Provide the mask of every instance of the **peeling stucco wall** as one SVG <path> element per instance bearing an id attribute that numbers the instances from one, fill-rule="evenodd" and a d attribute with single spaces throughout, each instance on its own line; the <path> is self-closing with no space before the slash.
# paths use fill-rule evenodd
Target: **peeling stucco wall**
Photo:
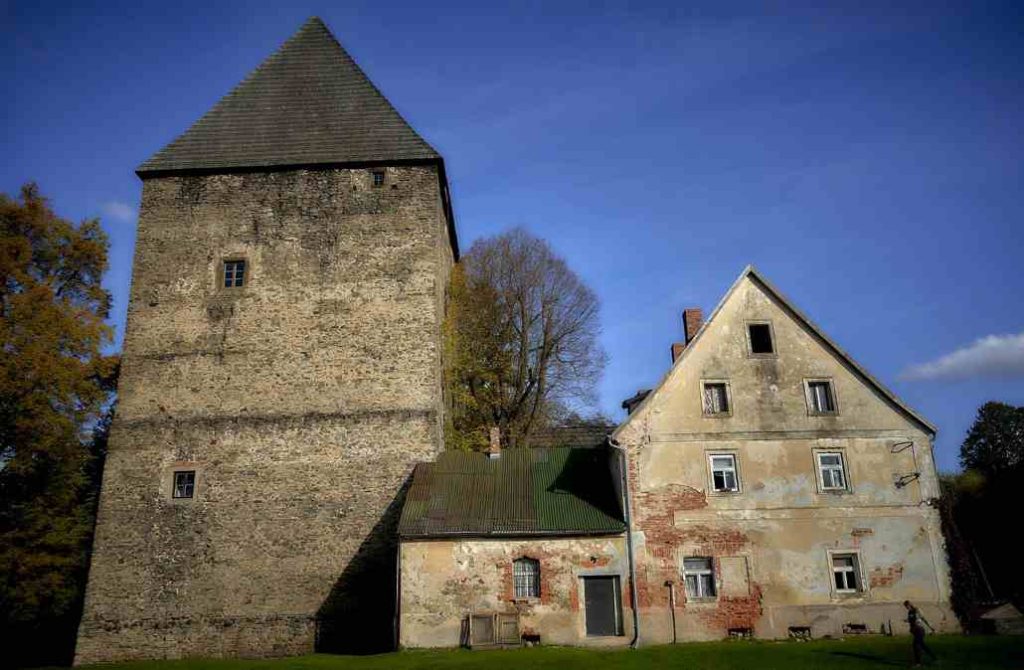
<path id="1" fill-rule="evenodd" d="M 937 511 L 927 503 L 939 495 L 929 430 L 897 407 L 824 343 L 755 277 L 746 275 L 662 383 L 615 433 L 628 455 L 628 476 L 633 499 L 633 524 L 638 569 L 637 586 L 643 643 L 670 641 L 674 631 L 664 581 L 677 581 L 676 633 L 680 639 L 718 639 L 732 628 L 750 628 L 757 637 L 786 637 L 790 626 L 809 626 L 814 636 L 841 635 L 844 623 L 863 624 L 876 633 L 884 623 L 904 632 L 902 600 L 912 599 L 938 629 L 956 630 L 957 624 L 949 606 L 949 578 Z M 690 556 L 713 558 L 718 597 L 706 602 L 687 602 L 682 573 L 683 559 Z M 863 589 L 853 596 L 835 593 L 829 551 L 856 553 Z M 842 452 L 850 487 L 841 493 L 823 492 L 815 461 L 816 450 Z M 714 493 L 709 463 L 709 453 L 734 454 L 738 466 L 740 491 Z M 809 412 L 804 384 L 807 379 L 831 379 L 839 411 L 822 417 Z M 702 413 L 701 380 L 727 380 L 731 405 L 729 415 L 710 417 Z M 776 350 L 773 355 L 751 355 L 746 328 L 751 321 L 770 323 Z M 915 471 L 919 476 L 900 488 L 893 482 Z"/>
<path id="2" fill-rule="evenodd" d="M 384 186 L 374 187 L 369 169 L 327 169 L 150 178 L 144 182 L 116 418 L 102 488 L 95 545 L 76 662 L 193 656 L 257 656 L 300 653 L 356 642 L 392 642 L 396 552 L 395 523 L 403 486 L 415 462 L 431 459 L 441 448 L 442 405 L 439 340 L 445 288 L 452 260 L 436 165 L 387 167 Z M 224 259 L 245 259 L 248 280 L 242 289 L 223 289 L 220 272 Z M 177 468 L 197 471 L 193 500 L 171 498 L 172 475 Z"/>
<path id="3" fill-rule="evenodd" d="M 548 539 L 450 539 L 407 541 L 401 543 L 400 570 L 401 587 L 400 618 L 400 642 L 403 647 L 452 647 L 461 644 L 464 621 L 469 614 L 519 612 L 521 631 L 539 636 L 542 644 L 612 646 L 627 644 L 632 634 L 632 616 L 629 608 L 627 555 L 624 536 Z M 619 579 L 624 634 L 620 636 L 587 637 L 582 577 L 616 575 Z M 515 600 L 512 576 L 512 561 L 524 557 L 540 561 L 540 597 L 533 599 Z"/>

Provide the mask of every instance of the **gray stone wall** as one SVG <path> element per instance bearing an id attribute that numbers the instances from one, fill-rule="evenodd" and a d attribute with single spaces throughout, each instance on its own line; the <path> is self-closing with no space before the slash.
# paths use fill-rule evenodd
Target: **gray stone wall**
<path id="1" fill-rule="evenodd" d="M 76 663 L 193 656 L 259 656 L 390 645 L 394 642 L 395 556 L 394 524 L 404 486 L 414 462 L 431 459 L 441 448 L 442 404 L 439 339 L 447 277 L 453 262 L 435 165 L 387 167 L 384 185 L 375 186 L 369 169 L 332 169 L 150 178 L 144 182 L 117 415 L 112 433 Z M 222 262 L 233 258 L 247 261 L 246 286 L 222 288 Z M 172 499 L 173 471 L 196 470 L 195 498 Z"/>

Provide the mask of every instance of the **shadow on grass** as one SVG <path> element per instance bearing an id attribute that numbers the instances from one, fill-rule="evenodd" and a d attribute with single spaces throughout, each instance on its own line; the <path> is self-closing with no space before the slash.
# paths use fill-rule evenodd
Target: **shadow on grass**
<path id="1" fill-rule="evenodd" d="M 865 653 L 845 651 L 828 651 L 826 652 L 818 652 L 830 656 L 837 656 L 869 661 L 876 664 L 900 667 L 907 667 L 908 663 L 898 661 L 880 655 Z"/>

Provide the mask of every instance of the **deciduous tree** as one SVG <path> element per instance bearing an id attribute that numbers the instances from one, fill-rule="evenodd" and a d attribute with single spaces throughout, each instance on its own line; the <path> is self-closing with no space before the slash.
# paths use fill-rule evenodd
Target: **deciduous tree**
<path id="1" fill-rule="evenodd" d="M 102 353 L 113 333 L 106 321 L 111 298 L 100 282 L 107 265 L 107 239 L 97 220 L 88 220 L 77 226 L 55 214 L 34 184 L 28 184 L 16 200 L 0 194 L 0 370 L 0 629 L 22 641 L 45 637 L 49 653 L 68 645 L 68 626 L 73 644 L 73 620 L 81 600 L 93 522 L 93 505 L 98 484 L 98 467 L 105 431 L 94 432 L 111 398 L 118 358 Z M 9 654 L 16 640 L 9 640 L 4 653 Z"/>
<path id="2" fill-rule="evenodd" d="M 533 430 L 556 421 L 567 412 L 591 409 L 596 400 L 596 387 L 607 359 L 599 343 L 599 302 L 595 294 L 544 241 L 518 228 L 507 233 L 477 241 L 463 257 L 452 276 L 449 307 L 445 325 L 446 345 L 446 379 L 453 407 L 448 433 L 449 445 L 472 449 L 486 445 L 488 426 L 499 426 L 504 445 L 527 446 Z"/>

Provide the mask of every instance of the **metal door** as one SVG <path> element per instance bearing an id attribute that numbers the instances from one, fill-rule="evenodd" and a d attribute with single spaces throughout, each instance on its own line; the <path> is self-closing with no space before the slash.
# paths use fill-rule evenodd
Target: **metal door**
<path id="1" fill-rule="evenodd" d="M 585 601 L 585 619 L 587 636 L 610 636 L 622 634 L 622 624 L 619 580 L 618 576 L 602 576 L 600 577 L 583 577 L 583 582 Z"/>

